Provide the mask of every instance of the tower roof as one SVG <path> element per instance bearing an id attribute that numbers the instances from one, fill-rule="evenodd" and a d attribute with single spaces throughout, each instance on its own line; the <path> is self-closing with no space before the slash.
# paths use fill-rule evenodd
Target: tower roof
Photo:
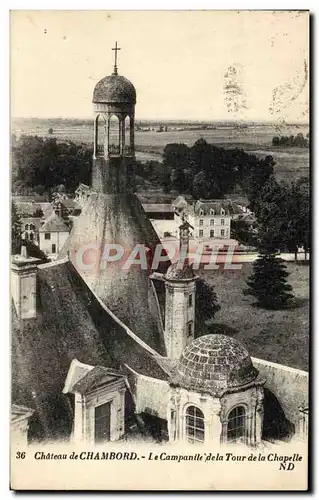
<path id="1" fill-rule="evenodd" d="M 223 335 L 216 334 L 212 334 L 197 338 L 184 350 L 178 362 L 175 373 L 172 375 L 171 382 L 176 385 L 198 392 L 210 394 L 214 396 L 219 396 L 226 392 L 240 387 L 255 381 L 259 372 L 253 365 L 249 354 L 243 345 L 234 338 Z"/>
<path id="2" fill-rule="evenodd" d="M 52 211 L 52 212 L 49 216 L 45 221 L 43 225 L 39 228 L 39 232 L 69 232 L 69 229 L 62 217 L 54 211 Z"/>
<path id="3" fill-rule="evenodd" d="M 165 274 L 165 279 L 169 281 L 191 280 L 195 280 L 196 276 L 191 265 L 189 264 L 188 259 L 185 259 L 182 263 L 180 262 L 173 263 L 168 269 L 166 275 Z"/>
<path id="4" fill-rule="evenodd" d="M 150 256 L 160 241 L 150 221 L 147 217 L 136 195 L 124 193 L 114 195 L 91 191 L 90 195 L 80 215 L 74 224 L 69 237 L 62 250 L 60 257 L 66 257 L 68 252 L 72 261 L 84 279 L 104 303 L 126 325 L 139 335 L 141 339 L 160 354 L 165 355 L 164 333 L 161 324 L 161 313 L 153 283 L 148 279 L 153 269 L 145 269 L 139 265 L 131 265 L 127 270 L 122 267 L 138 244 L 150 249 Z M 117 244 L 124 250 L 123 259 L 108 262 L 106 255 L 108 245 Z M 159 270 L 164 273 L 170 263 L 163 262 Z M 85 250 L 91 247 L 91 251 Z"/>
<path id="5" fill-rule="evenodd" d="M 93 104 L 104 103 L 114 103 L 136 104 L 136 91 L 134 86 L 128 79 L 123 76 L 115 74 L 112 74 L 101 79 L 96 85 L 94 89 L 93 96 Z"/>

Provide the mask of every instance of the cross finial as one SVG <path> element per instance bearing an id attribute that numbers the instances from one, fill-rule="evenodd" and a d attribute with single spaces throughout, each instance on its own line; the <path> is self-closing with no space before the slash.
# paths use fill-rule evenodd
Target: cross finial
<path id="1" fill-rule="evenodd" d="M 113 74 L 116 75 L 118 74 L 117 61 L 117 52 L 122 49 L 118 47 L 117 42 L 117 40 L 115 43 L 115 47 L 112 48 L 113 51 L 115 51 L 115 57 L 114 70 Z"/>

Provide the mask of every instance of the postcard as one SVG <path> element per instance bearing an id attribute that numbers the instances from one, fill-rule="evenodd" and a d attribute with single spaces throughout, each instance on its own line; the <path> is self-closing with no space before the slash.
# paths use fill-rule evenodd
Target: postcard
<path id="1" fill-rule="evenodd" d="M 20 490 L 307 491 L 308 483 L 310 239 L 309 11 L 111 11 L 13 10 L 11 14 L 11 280 L 11 410 L 10 431 L 11 489 Z"/>

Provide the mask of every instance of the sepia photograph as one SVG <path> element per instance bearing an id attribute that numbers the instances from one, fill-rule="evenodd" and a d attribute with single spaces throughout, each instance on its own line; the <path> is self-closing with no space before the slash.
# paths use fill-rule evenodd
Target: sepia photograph
<path id="1" fill-rule="evenodd" d="M 310 225 L 309 11 L 251 10 L 162 11 L 14 10 L 10 14 L 10 200 L 11 214 L 10 303 L 11 325 L 10 341 L 11 385 L 10 432 L 11 490 L 308 490 L 309 347 L 311 230 Z"/>

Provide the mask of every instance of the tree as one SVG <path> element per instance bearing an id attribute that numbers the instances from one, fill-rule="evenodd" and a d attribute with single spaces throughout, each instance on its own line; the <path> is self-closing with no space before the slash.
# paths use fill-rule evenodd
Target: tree
<path id="1" fill-rule="evenodd" d="M 298 251 L 298 247 L 304 246 L 305 250 L 309 252 L 310 240 L 310 224 L 309 211 L 310 199 L 308 179 L 304 178 L 300 178 L 297 182 L 294 182 L 289 185 L 283 182 L 279 183 L 272 176 L 260 192 L 255 201 L 254 207 L 258 225 L 258 238 L 257 245 L 260 250 L 274 251 L 281 250 L 287 250 L 295 253 L 295 260 L 297 260 Z"/>
<path id="2" fill-rule="evenodd" d="M 34 212 L 32 215 L 33 217 L 42 218 L 44 215 L 43 211 L 39 206 Z"/>
<path id="3" fill-rule="evenodd" d="M 11 253 L 14 254 L 19 253 L 21 245 L 21 221 L 16 205 L 12 201 L 11 208 Z"/>
<path id="4" fill-rule="evenodd" d="M 279 146 L 280 140 L 281 139 L 277 136 L 274 136 L 272 140 L 272 145 L 275 146 Z"/>
<path id="5" fill-rule="evenodd" d="M 206 321 L 210 319 L 214 318 L 215 314 L 220 310 L 220 306 L 218 303 L 217 296 L 212 285 L 208 284 L 204 279 L 198 278 L 196 281 L 196 292 L 195 315 L 195 330 L 199 337 L 201 331 L 204 327 Z"/>
<path id="6" fill-rule="evenodd" d="M 248 288 L 243 291 L 244 295 L 253 295 L 257 300 L 256 305 L 268 309 L 281 309 L 288 305 L 293 296 L 290 292 L 293 288 L 285 281 L 289 274 L 286 270 L 286 266 L 281 258 L 276 257 L 275 253 L 266 251 L 261 253 L 257 260 L 253 263 L 253 272 L 247 281 Z"/>
<path id="7" fill-rule="evenodd" d="M 90 183 L 92 163 L 92 148 L 84 144 L 76 144 L 71 141 L 63 142 L 57 142 L 56 138 L 49 137 L 45 139 L 35 136 L 21 136 L 20 140 L 12 149 L 12 190 L 20 192 L 25 189 L 29 189 L 36 190 L 36 186 L 45 186 L 49 194 L 55 190 L 56 186 L 64 185 L 68 193 L 74 191 L 80 182 L 86 184 Z"/>

